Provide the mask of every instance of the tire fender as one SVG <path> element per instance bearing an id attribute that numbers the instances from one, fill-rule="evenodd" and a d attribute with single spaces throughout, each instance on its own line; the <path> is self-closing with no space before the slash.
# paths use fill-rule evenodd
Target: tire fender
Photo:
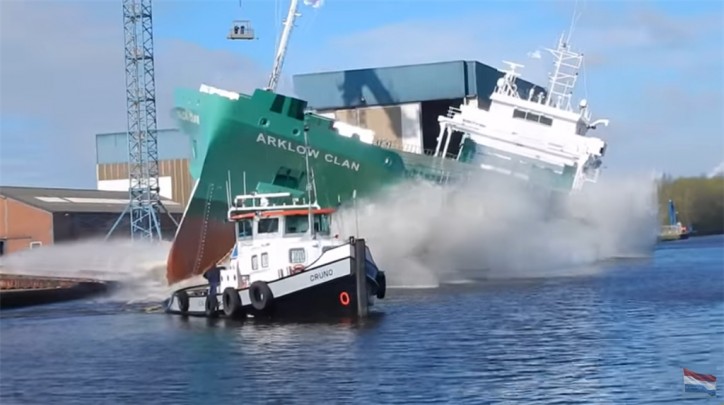
<path id="1" fill-rule="evenodd" d="M 205 306 L 205 312 L 206 316 L 211 317 L 216 317 L 217 315 L 218 298 L 214 295 L 209 295 L 206 297 Z"/>
<path id="2" fill-rule="evenodd" d="M 255 281 L 250 285 L 249 290 L 249 294 L 252 305 L 256 310 L 260 311 L 264 311 L 270 308 L 274 300 L 274 298 L 271 290 L 267 283 L 263 281 Z"/>
<path id="3" fill-rule="evenodd" d="M 237 290 L 232 287 L 227 287 L 224 291 L 222 297 L 223 308 L 224 312 L 227 317 L 237 317 L 241 315 L 243 311 L 242 309 L 242 305 L 240 296 Z"/>
<path id="4" fill-rule="evenodd" d="M 386 278 L 385 273 L 381 272 L 378 272 L 376 279 L 378 286 L 376 293 L 376 297 L 379 299 L 384 299 L 386 292 Z"/>
<path id="5" fill-rule="evenodd" d="M 186 314 L 189 308 L 189 297 L 187 292 L 185 291 L 180 291 L 176 293 L 176 298 L 178 302 L 178 306 L 181 313 L 182 313 Z"/>

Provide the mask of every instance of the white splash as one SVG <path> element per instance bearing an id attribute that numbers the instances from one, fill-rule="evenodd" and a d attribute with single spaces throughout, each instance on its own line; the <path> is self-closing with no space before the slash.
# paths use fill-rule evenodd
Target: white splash
<path id="1" fill-rule="evenodd" d="M 171 245 L 169 241 L 153 244 L 131 243 L 131 240 L 106 242 L 101 239 L 89 239 L 81 241 L 47 246 L 37 249 L 19 252 L 3 258 L 1 271 L 5 273 L 60 277 L 85 277 L 118 282 L 120 287 L 105 299 L 112 301 L 125 303 L 148 302 L 159 302 L 168 297 L 173 290 L 189 285 L 206 283 L 202 277 L 196 277 L 172 286 L 167 285 L 165 276 L 167 255 Z"/>
<path id="2" fill-rule="evenodd" d="M 464 187 L 444 187 L 422 182 L 410 182 L 391 188 L 369 201 L 358 200 L 357 219 L 353 208 L 344 208 L 340 220 L 335 222 L 336 231 L 341 235 L 357 234 L 367 240 L 376 260 L 387 272 L 389 286 L 420 287 L 433 287 L 439 284 L 484 278 L 537 277 L 580 274 L 596 270 L 590 264 L 613 258 L 646 256 L 652 251 L 658 229 L 655 184 L 648 179 L 612 181 L 592 185 L 579 194 L 554 202 L 545 196 L 549 195 L 517 183 L 481 179 Z"/>
<path id="3" fill-rule="evenodd" d="M 441 283 L 469 282 L 485 278 L 538 277 L 584 274 L 597 270 L 591 264 L 612 258 L 647 256 L 654 245 L 658 228 L 655 183 L 649 179 L 629 179 L 596 184 L 558 204 L 543 204 L 547 199 L 536 191 L 507 182 L 479 181 L 464 188 L 435 186 L 427 182 L 408 182 L 389 189 L 370 201 L 358 200 L 358 210 L 348 208 L 340 212 L 333 226 L 340 235 L 357 234 L 367 240 L 376 261 L 387 272 L 389 286 L 401 288 L 435 288 Z M 4 257 L 1 271 L 7 273 L 75 277 L 89 277 L 120 282 L 121 288 L 107 298 L 115 303 L 160 302 L 176 289 L 205 282 L 201 275 L 169 287 L 166 282 L 164 269 L 171 242 L 149 245 L 120 241 L 86 240 L 25 251 Z M 558 212 L 552 215 L 550 206 L 558 206 Z"/>

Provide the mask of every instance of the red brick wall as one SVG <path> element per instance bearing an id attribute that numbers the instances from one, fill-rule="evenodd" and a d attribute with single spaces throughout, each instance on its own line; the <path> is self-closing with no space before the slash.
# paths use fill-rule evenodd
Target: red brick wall
<path id="1" fill-rule="evenodd" d="M 0 195 L 0 240 L 4 240 L 4 255 L 30 248 L 30 243 L 35 241 L 40 242 L 44 245 L 49 245 L 53 244 L 52 214 L 42 210 Z"/>

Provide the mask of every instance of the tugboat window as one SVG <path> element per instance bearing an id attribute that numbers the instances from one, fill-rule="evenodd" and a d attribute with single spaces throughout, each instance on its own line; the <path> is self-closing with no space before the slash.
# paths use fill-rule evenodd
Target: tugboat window
<path id="1" fill-rule="evenodd" d="M 250 219 L 244 219 L 246 220 L 239 221 L 238 224 L 238 234 L 239 238 L 246 238 L 251 237 L 253 233 L 252 229 L 252 220 Z"/>
<path id="2" fill-rule="evenodd" d="M 258 234 L 267 233 L 277 233 L 279 226 L 279 218 L 265 218 L 258 221 Z"/>
<path id="3" fill-rule="evenodd" d="M 305 262 L 306 257 L 305 256 L 305 250 L 302 248 L 295 248 L 289 250 L 289 257 L 290 263 L 296 264 L 300 264 Z"/>
<path id="4" fill-rule="evenodd" d="M 307 215 L 291 215 L 286 217 L 285 222 L 285 234 L 302 234 L 308 231 L 308 219 Z"/>
<path id="5" fill-rule="evenodd" d="M 257 270 L 258 268 L 258 259 L 257 255 L 253 255 L 251 259 L 252 263 L 252 270 Z"/>
<path id="6" fill-rule="evenodd" d="M 302 234 L 307 232 L 309 227 L 308 215 L 294 215 L 292 216 L 287 216 L 285 222 L 285 234 Z M 323 214 L 314 215 L 314 229 L 317 234 L 330 235 L 330 220 L 329 215 Z"/>
<path id="7" fill-rule="evenodd" d="M 262 253 L 261 256 L 261 264 L 262 268 L 264 268 L 268 267 L 268 253 Z"/>
<path id="8" fill-rule="evenodd" d="M 329 235 L 331 231 L 330 230 L 330 219 L 329 215 L 325 214 L 319 214 L 314 216 L 314 226 L 315 232 L 324 235 Z"/>

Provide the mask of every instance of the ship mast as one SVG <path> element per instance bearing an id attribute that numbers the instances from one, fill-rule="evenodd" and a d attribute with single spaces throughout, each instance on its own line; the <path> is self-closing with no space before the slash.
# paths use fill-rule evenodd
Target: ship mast
<path id="1" fill-rule="evenodd" d="M 288 45 L 292 29 L 294 25 L 294 20 L 300 15 L 297 11 L 298 5 L 298 0 L 291 0 L 287 17 L 284 22 L 284 27 L 276 53 L 274 64 L 267 88 L 267 90 L 275 91 L 281 75 L 281 71 Z"/>
<path id="2" fill-rule="evenodd" d="M 572 94 L 574 90 L 579 71 L 583 62 L 583 54 L 573 51 L 570 46 L 571 38 L 577 21 L 580 16 L 578 9 L 578 0 L 576 0 L 572 20 L 567 35 L 563 34 L 559 39 L 556 49 L 546 48 L 554 57 L 554 72 L 550 75 L 549 92 L 544 104 L 568 111 L 572 111 L 571 100 Z"/>
<path id="3" fill-rule="evenodd" d="M 554 70 L 550 77 L 549 92 L 545 104 L 557 108 L 571 111 L 571 98 L 575 85 L 579 70 L 583 61 L 583 55 L 571 50 L 568 41 L 561 36 L 556 49 L 546 49 L 555 57 Z"/>

